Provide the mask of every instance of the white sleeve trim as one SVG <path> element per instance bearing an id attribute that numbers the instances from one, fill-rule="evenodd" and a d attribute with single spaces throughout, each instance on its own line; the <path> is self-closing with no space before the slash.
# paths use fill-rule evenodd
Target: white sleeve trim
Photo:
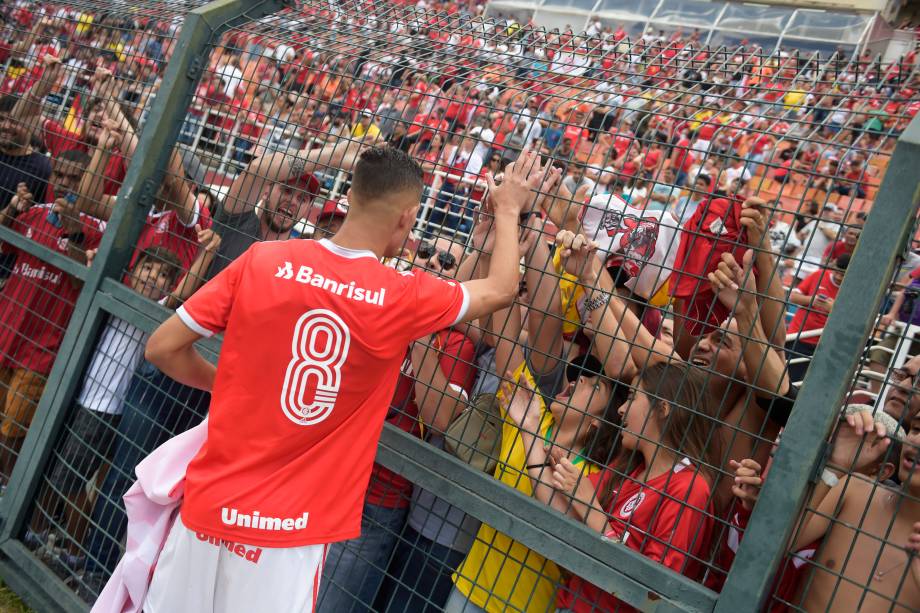
<path id="1" fill-rule="evenodd" d="M 194 228 L 195 225 L 199 223 L 200 219 L 200 204 L 197 198 L 195 198 L 194 213 L 191 220 L 187 225 L 183 223 L 180 217 L 176 217 L 179 224 L 186 228 Z"/>
<path id="2" fill-rule="evenodd" d="M 470 297 L 468 289 L 461 283 L 458 284 L 462 292 L 463 297 L 460 309 L 458 314 L 451 326 L 457 325 L 459 323 L 463 320 L 468 310 L 470 302 Z"/>
<path id="3" fill-rule="evenodd" d="M 448 387 L 453 390 L 457 392 L 462 396 L 463 400 L 468 402 L 468 395 L 466 391 L 460 386 L 456 384 L 452 383 L 448 383 Z"/>
<path id="4" fill-rule="evenodd" d="M 206 338 L 212 337 L 215 333 L 200 325 L 187 311 L 184 306 L 181 306 L 176 309 L 176 313 L 180 320 L 190 329 L 194 332 Z"/>

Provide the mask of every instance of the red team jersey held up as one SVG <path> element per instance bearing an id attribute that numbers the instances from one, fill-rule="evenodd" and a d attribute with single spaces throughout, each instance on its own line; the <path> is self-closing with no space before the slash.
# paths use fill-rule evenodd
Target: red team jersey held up
<path id="1" fill-rule="evenodd" d="M 10 276 L 0 295 L 0 368 L 23 368 L 45 375 L 49 374 L 81 288 L 81 283 L 36 257 L 5 243 L 0 251 L 17 255 Z M 67 253 L 68 241 L 64 236 L 64 229 L 49 222 L 48 217 L 53 204 L 34 205 L 14 219 L 11 228 L 38 244 L 63 254 Z M 94 249 L 99 246 L 105 226 L 105 222 L 80 213 L 81 229 L 85 237 L 81 249 Z"/>
<path id="2" fill-rule="evenodd" d="M 714 524 L 710 485 L 688 460 L 684 459 L 673 470 L 642 483 L 645 467 L 641 466 L 632 472 L 614 495 L 614 506 L 605 536 L 619 542 L 651 559 L 693 579 L 701 579 L 704 566 L 698 559 L 706 557 Z M 612 611 L 623 612 L 636 610 L 611 594 L 574 575 L 557 593 L 557 607 L 580 613 L 599 611 Z M 589 476 L 598 491 L 601 478 L 611 478 L 611 471 L 602 471 Z"/>
<path id="3" fill-rule="evenodd" d="M 177 314 L 193 331 L 206 336 L 225 333 L 212 394 L 207 442 L 188 468 L 181 517 L 188 529 L 236 542 L 266 547 L 298 547 L 358 537 L 362 508 L 379 436 L 409 342 L 457 323 L 465 314 L 469 298 L 463 285 L 422 273 L 402 273 L 379 263 L 373 252 L 344 249 L 327 240 L 263 242 L 254 245 L 181 306 Z"/>

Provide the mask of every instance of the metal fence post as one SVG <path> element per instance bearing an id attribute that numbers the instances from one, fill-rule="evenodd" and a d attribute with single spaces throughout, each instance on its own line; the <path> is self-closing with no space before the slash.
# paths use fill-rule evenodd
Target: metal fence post
<path id="1" fill-rule="evenodd" d="M 758 610 L 768 596 L 772 580 L 804 503 L 810 480 L 823 453 L 826 436 L 838 415 L 840 406 L 852 384 L 852 376 L 876 317 L 880 303 L 888 289 L 884 280 L 891 278 L 899 255 L 909 238 L 920 199 L 920 181 L 916 172 L 920 165 L 920 118 L 915 118 L 899 139 L 873 209 L 866 223 L 836 302 L 848 306 L 831 313 L 772 464 L 771 470 L 715 609 L 716 613 Z"/>
<path id="2" fill-rule="evenodd" d="M 70 400 L 81 377 L 95 339 L 95 334 L 106 314 L 94 306 L 94 299 L 107 279 L 120 279 L 132 255 L 157 191 L 200 76 L 207 65 L 210 50 L 221 31 L 243 21 L 252 21 L 278 11 L 287 4 L 281 0 L 218 0 L 188 13 L 142 132 L 92 268 L 84 272 L 84 284 L 43 395 L 10 480 L 8 492 L 0 504 L 0 549 L 10 559 L 2 562 L 3 577 L 13 586 L 28 586 L 27 591 L 34 594 L 34 586 L 40 586 L 42 593 L 34 596 L 36 602 L 54 602 L 70 611 L 86 607 L 65 589 L 52 572 L 32 558 L 17 537 L 25 524 L 46 463 L 66 416 Z M 61 602 L 62 594 L 73 596 L 65 602 Z"/>

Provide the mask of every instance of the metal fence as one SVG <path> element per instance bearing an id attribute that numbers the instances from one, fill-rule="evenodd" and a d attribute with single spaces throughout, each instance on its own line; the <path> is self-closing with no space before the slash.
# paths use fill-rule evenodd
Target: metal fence
<path id="1" fill-rule="evenodd" d="M 386 264 L 466 281 L 487 275 L 491 245 L 486 173 L 498 175 L 530 147 L 560 175 L 537 189 L 521 221 L 522 285 L 514 307 L 418 341 L 408 348 L 365 498 L 361 538 L 332 546 L 321 581 L 319 611 L 455 611 L 460 602 L 490 611 L 613 610 L 750 611 L 920 608 L 920 570 L 907 545 L 918 503 L 918 419 L 913 278 L 920 147 L 916 66 L 864 57 L 775 54 L 756 48 L 710 48 L 685 38 L 627 40 L 610 31 L 581 36 L 486 20 L 445 5 L 444 11 L 389 4 L 221 0 L 212 3 L 14 4 L 3 8 L 6 63 L 0 112 L 0 185 L 4 284 L 0 290 L 0 392 L 3 396 L 0 576 L 38 610 L 84 610 L 93 602 L 124 551 L 127 520 L 122 500 L 139 461 L 171 437 L 199 423 L 209 411 L 209 394 L 173 382 L 142 356 L 147 336 L 184 300 L 257 241 L 332 236 L 346 215 L 353 164 L 362 151 L 383 140 L 419 161 L 424 184 L 413 234 Z M 839 415 L 858 404 L 908 431 L 888 446 L 855 436 Z M 588 236 L 597 252 L 568 251 L 569 232 Z M 201 349 L 216 362 L 222 341 L 209 338 Z M 735 482 L 767 471 L 762 487 Z"/>

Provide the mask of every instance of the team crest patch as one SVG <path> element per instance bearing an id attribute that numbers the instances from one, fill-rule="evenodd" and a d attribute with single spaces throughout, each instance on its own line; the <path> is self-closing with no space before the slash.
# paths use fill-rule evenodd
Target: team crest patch
<path id="1" fill-rule="evenodd" d="M 620 509 L 619 514 L 621 517 L 626 518 L 630 516 L 641 504 L 645 498 L 645 493 L 639 492 L 631 497 L 624 503 Z"/>
<path id="2" fill-rule="evenodd" d="M 712 234 L 717 235 L 723 234 L 727 232 L 725 225 L 722 219 L 715 219 L 709 226 L 709 230 Z"/>

